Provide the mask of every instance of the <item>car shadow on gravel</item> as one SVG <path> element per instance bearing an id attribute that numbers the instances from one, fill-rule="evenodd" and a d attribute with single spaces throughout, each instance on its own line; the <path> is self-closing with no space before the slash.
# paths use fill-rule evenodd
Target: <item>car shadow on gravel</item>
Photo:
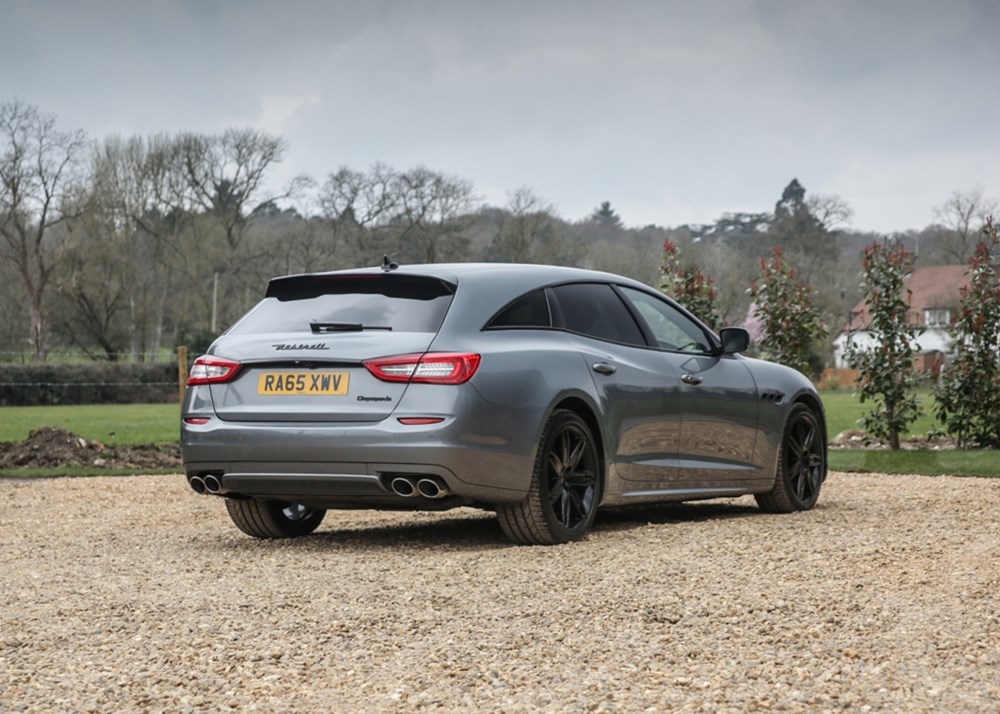
<path id="1" fill-rule="evenodd" d="M 649 504 L 605 508 L 599 511 L 596 518 L 593 533 L 640 528 L 650 524 L 657 525 L 698 522 L 739 518 L 762 514 L 760 509 L 750 503 L 689 502 L 684 503 Z"/>
<path id="2" fill-rule="evenodd" d="M 226 543 L 214 544 L 218 548 L 230 547 L 244 549 L 249 545 L 264 549 L 270 549 L 280 542 L 282 548 L 301 552 L 328 551 L 335 549 L 349 549 L 354 552 L 375 551 L 390 549 L 427 549 L 459 551 L 474 551 L 498 549 L 511 545 L 506 540 L 495 518 L 474 515 L 443 518 L 414 523 L 399 523 L 383 526 L 336 528 L 336 511 L 330 511 L 319 530 L 310 535 L 291 540 L 267 541 L 240 538 Z"/>
<path id="3" fill-rule="evenodd" d="M 259 540 L 237 536 L 230 540 L 212 543 L 213 550 L 258 548 L 264 550 L 280 549 L 306 553 L 346 549 L 356 552 L 408 549 L 416 550 L 427 549 L 458 551 L 481 551 L 520 547 L 507 541 L 496 519 L 490 515 L 471 514 L 467 516 L 437 517 L 422 522 L 336 529 L 336 511 L 331 511 L 318 531 L 310 535 L 290 540 Z M 661 525 L 731 519 L 760 515 L 759 509 L 749 503 L 707 503 L 661 504 L 606 508 L 599 511 L 590 536 L 598 538 L 604 533 L 642 528 L 650 524 Z"/>

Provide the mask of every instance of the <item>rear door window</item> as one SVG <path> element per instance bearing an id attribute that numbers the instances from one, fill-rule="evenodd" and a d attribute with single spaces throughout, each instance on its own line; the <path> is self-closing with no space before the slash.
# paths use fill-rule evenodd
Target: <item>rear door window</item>
<path id="1" fill-rule="evenodd" d="M 515 300 L 500 311 L 487 325 L 487 329 L 520 328 L 551 328 L 551 318 L 548 302 L 543 290 L 535 290 Z"/>
<path id="2" fill-rule="evenodd" d="M 293 332 L 314 333 L 322 331 L 382 330 L 400 332 L 437 332 L 451 303 L 455 287 L 436 278 L 416 276 L 378 275 L 310 275 L 276 279 L 271 281 L 265 298 L 230 330 L 231 335 L 276 332 Z"/>
<path id="3" fill-rule="evenodd" d="M 557 286 L 552 289 L 557 300 L 563 325 L 567 330 L 598 339 L 630 345 L 646 346 L 646 342 L 638 325 L 628 309 L 610 285 L 598 283 L 582 283 Z"/>

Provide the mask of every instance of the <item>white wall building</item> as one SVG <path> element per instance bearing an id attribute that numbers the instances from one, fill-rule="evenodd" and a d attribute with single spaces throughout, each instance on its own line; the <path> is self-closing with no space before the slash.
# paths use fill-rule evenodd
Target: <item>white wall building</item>
<path id="1" fill-rule="evenodd" d="M 957 314 L 960 304 L 962 287 L 967 286 L 966 265 L 916 267 L 905 278 L 905 286 L 910 289 L 908 323 L 919 331 L 913 343 L 918 356 L 918 368 L 922 371 L 935 370 L 951 352 L 951 341 L 948 330 L 953 316 Z M 834 367 L 841 369 L 848 368 L 846 354 L 849 343 L 865 348 L 876 346 L 876 342 L 868 331 L 870 318 L 867 302 L 861 301 L 853 308 L 850 323 L 834 340 Z"/>

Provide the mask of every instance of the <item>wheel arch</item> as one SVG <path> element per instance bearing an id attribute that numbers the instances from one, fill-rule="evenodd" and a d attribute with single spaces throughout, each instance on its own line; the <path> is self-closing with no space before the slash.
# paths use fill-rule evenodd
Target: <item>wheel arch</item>
<path id="1" fill-rule="evenodd" d="M 824 448 L 826 451 L 826 445 L 829 440 L 825 415 L 825 411 L 820 397 L 816 394 L 808 392 L 803 392 L 796 397 L 793 403 L 801 403 L 810 408 L 816 416 L 821 429 Z"/>

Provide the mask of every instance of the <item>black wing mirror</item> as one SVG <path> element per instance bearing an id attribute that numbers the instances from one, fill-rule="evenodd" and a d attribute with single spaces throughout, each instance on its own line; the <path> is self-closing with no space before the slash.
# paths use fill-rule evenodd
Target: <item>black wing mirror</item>
<path id="1" fill-rule="evenodd" d="M 750 335 L 746 329 L 737 327 L 730 327 L 720 330 L 719 335 L 722 345 L 721 350 L 722 354 L 729 354 L 740 353 L 746 351 L 750 343 Z"/>

